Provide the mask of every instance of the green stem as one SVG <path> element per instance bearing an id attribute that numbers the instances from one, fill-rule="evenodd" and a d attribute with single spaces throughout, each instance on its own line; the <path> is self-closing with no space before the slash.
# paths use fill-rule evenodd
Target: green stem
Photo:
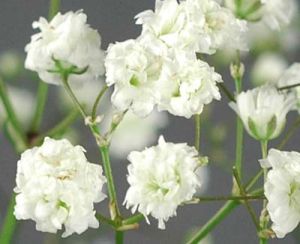
<path id="1" fill-rule="evenodd" d="M 24 145 L 26 145 L 27 144 L 25 136 L 20 123 L 15 112 L 11 102 L 8 96 L 7 88 L 6 87 L 4 82 L 0 77 L 0 97 L 3 103 L 4 108 L 6 112 L 8 118 L 14 130 L 18 136 L 18 140 Z"/>
<path id="2" fill-rule="evenodd" d="M 234 102 L 236 101 L 234 97 L 229 90 L 225 85 L 224 83 L 218 83 L 218 86 L 224 93 L 230 101 Z"/>
<path id="3" fill-rule="evenodd" d="M 233 174 L 234 176 L 240 191 L 241 195 L 245 197 L 244 202 L 245 205 L 255 226 L 258 232 L 260 229 L 260 228 L 258 220 L 257 220 L 255 212 L 249 203 L 247 197 L 246 199 L 247 194 L 242 184 L 241 180 L 237 171 L 234 167 L 233 170 Z M 265 199 L 264 196 L 263 199 Z"/>
<path id="4" fill-rule="evenodd" d="M 60 8 L 61 2 L 60 0 L 51 0 L 49 8 L 49 13 L 48 15 L 50 21 L 57 13 L 58 13 Z"/>
<path id="5" fill-rule="evenodd" d="M 115 234 L 115 243 L 118 244 L 123 244 L 124 238 L 124 232 L 122 231 L 116 231 Z"/>
<path id="6" fill-rule="evenodd" d="M 114 228 L 116 228 L 116 226 L 115 222 L 110 219 L 108 219 L 108 218 L 104 216 L 99 213 L 95 213 L 97 214 L 95 215 L 98 220 L 102 223 L 106 224 L 113 227 Z"/>
<path id="7" fill-rule="evenodd" d="M 113 177 L 112 172 L 109 155 L 109 150 L 108 146 L 104 146 L 100 147 L 101 154 L 106 177 L 107 177 L 108 193 L 110 200 L 110 204 L 111 216 L 113 220 L 114 220 L 119 217 L 120 217 L 120 211 L 119 211 L 117 198 L 114 181 Z"/>
<path id="8" fill-rule="evenodd" d="M 145 218 L 143 214 L 138 214 L 136 215 L 135 215 L 124 220 L 122 222 L 123 225 L 131 225 L 137 223 L 138 223 L 144 219 Z"/>
<path id="9" fill-rule="evenodd" d="M 224 219 L 228 216 L 235 207 L 239 205 L 239 201 L 228 201 L 204 226 L 200 229 L 200 231 L 195 234 L 187 243 L 188 244 L 197 244 L 205 237 Z"/>
<path id="10" fill-rule="evenodd" d="M 236 125 L 236 153 L 235 166 L 239 175 L 240 178 L 242 178 L 242 168 L 243 150 L 243 144 L 244 130 L 242 121 L 239 116 L 237 116 Z M 242 80 L 240 79 L 236 79 L 235 82 L 236 89 L 236 93 L 239 94 L 241 92 L 242 88 Z"/>
<path id="11" fill-rule="evenodd" d="M 17 222 L 13 213 L 14 212 L 15 200 L 15 194 L 13 194 L 10 200 L 7 211 L 2 228 L 0 235 L 0 243 L 3 244 L 9 244 L 13 242 L 11 242 L 17 223 Z"/>
<path id="12" fill-rule="evenodd" d="M 92 120 L 95 120 L 97 112 L 97 109 L 100 101 L 103 96 L 107 90 L 108 88 L 105 84 L 104 86 L 99 93 L 97 97 L 93 106 L 92 113 Z"/>
<path id="13" fill-rule="evenodd" d="M 53 128 L 51 129 L 47 132 L 39 136 L 34 140 L 33 145 L 37 145 L 41 143 L 45 137 L 54 137 L 62 133 L 71 126 L 78 117 L 79 113 L 77 108 L 75 109 L 74 109 L 59 123 Z"/>
<path id="14" fill-rule="evenodd" d="M 30 131 L 34 133 L 37 132 L 38 132 L 39 129 L 42 121 L 42 117 L 44 112 L 45 107 L 47 98 L 48 96 L 48 86 L 45 82 L 41 81 L 39 81 L 38 89 L 37 94 L 37 101 L 35 111 L 32 122 Z"/>
<path id="15" fill-rule="evenodd" d="M 268 225 L 267 214 L 266 206 L 267 208 L 267 201 L 266 198 L 263 202 L 263 208 L 261 212 L 260 221 L 260 225 L 261 231 L 267 230 L 266 229 Z M 263 159 L 267 158 L 268 142 L 269 141 L 261 141 L 261 145 L 262 157 Z M 267 238 L 260 236 L 260 244 L 266 244 L 268 240 Z M 267 175 L 268 169 L 266 168 L 263 169 L 264 178 L 264 182 L 266 182 Z"/>
<path id="16" fill-rule="evenodd" d="M 200 150 L 201 136 L 201 118 L 199 114 L 198 114 L 194 116 L 195 120 L 195 147 L 199 153 Z"/>
<path id="17" fill-rule="evenodd" d="M 237 200 L 241 201 L 250 200 L 259 200 L 264 199 L 266 198 L 262 195 L 250 195 L 244 194 L 240 196 L 224 196 L 208 197 L 202 196 L 204 197 L 196 197 L 191 200 L 192 201 L 185 202 L 185 204 L 195 204 L 204 202 L 219 201 Z"/>

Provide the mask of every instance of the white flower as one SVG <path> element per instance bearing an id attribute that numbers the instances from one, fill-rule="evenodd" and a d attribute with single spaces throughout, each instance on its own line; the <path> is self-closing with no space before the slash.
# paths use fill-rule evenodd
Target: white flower
<path id="1" fill-rule="evenodd" d="M 256 85 L 262 85 L 268 83 L 273 84 L 277 83 L 280 77 L 281 76 L 288 66 L 287 61 L 281 56 L 275 53 L 265 53 L 261 55 L 260 55 L 258 59 L 256 61 L 251 72 L 252 82 Z"/>
<path id="2" fill-rule="evenodd" d="M 160 58 L 154 55 L 143 47 L 137 40 L 128 40 L 127 41 L 114 44 L 109 46 L 107 56 L 105 62 L 106 72 L 106 81 L 109 86 L 114 85 L 114 92 L 112 96 L 112 104 L 119 110 L 124 111 L 129 108 L 137 115 L 142 117 L 148 115 L 152 111 L 155 104 L 154 94 L 155 92 L 155 84 L 160 74 L 161 64 Z"/>
<path id="3" fill-rule="evenodd" d="M 236 19 L 229 9 L 223 8 L 216 2 L 212 0 L 190 0 L 177 2 L 176 0 L 164 0 L 166 1 L 157 0 L 156 3 L 155 11 L 147 10 L 137 15 L 137 24 L 143 24 L 142 36 L 149 35 L 156 38 L 162 42 L 168 47 L 183 49 L 193 52 L 207 53 L 210 54 L 221 48 L 231 48 L 243 50 L 247 49 L 246 43 L 243 37 L 247 29 L 246 22 Z"/>
<path id="4" fill-rule="evenodd" d="M 168 118 L 166 113 L 154 111 L 146 118 L 140 118 L 135 115 L 131 112 L 127 112 L 124 118 L 120 124 L 117 128 L 113 135 L 111 143 L 110 150 L 113 155 L 118 158 L 123 158 L 127 156 L 130 151 L 135 150 L 141 150 L 146 146 L 152 144 L 156 140 L 158 131 L 165 127 L 168 122 Z"/>
<path id="5" fill-rule="evenodd" d="M 196 114 L 200 114 L 203 110 L 203 106 L 212 102 L 213 99 L 220 100 L 221 96 L 217 84 L 218 82 L 222 82 L 222 77 L 213 70 L 208 64 L 200 60 L 198 60 L 193 56 L 188 56 L 181 52 L 176 52 L 172 58 L 172 56 L 164 63 L 159 83 L 160 97 L 158 107 L 159 110 L 166 110 L 174 115 L 181 116 L 188 118 Z"/>
<path id="6" fill-rule="evenodd" d="M 200 165 L 197 151 L 192 147 L 190 147 L 186 144 L 180 144 L 166 143 L 162 137 L 160 137 L 158 146 L 148 148 L 141 152 L 134 151 L 129 154 L 128 159 L 131 163 L 128 167 L 129 174 L 127 179 L 130 185 L 125 197 L 125 201 L 127 208 L 132 207 L 132 213 L 137 210 L 145 216 L 150 215 L 158 220 L 158 226 L 161 230 L 165 228 L 165 223 L 170 217 L 175 216 L 177 207 L 184 202 L 191 200 L 197 189 L 201 185 L 200 180 L 195 172 Z"/>
<path id="7" fill-rule="evenodd" d="M 13 107 L 16 113 L 16 115 L 22 124 L 23 126 L 27 127 L 31 121 L 32 118 L 34 113 L 35 100 L 32 94 L 28 91 L 24 89 L 21 89 L 16 87 L 8 86 L 7 88 L 9 97 L 11 101 Z M 0 102 L 0 125 L 3 123 L 6 118 L 6 113 L 3 106 L 2 102 Z"/>
<path id="8" fill-rule="evenodd" d="M 246 21 L 237 19 L 229 9 L 222 7 L 214 0 L 187 0 L 182 2 L 185 6 L 185 10 L 187 13 L 187 27 L 193 30 L 191 32 L 198 35 L 197 41 L 198 43 L 197 52 L 212 54 L 218 49 L 231 49 L 244 51 L 248 50 L 247 43 L 245 37 L 248 30 L 247 23 Z M 200 20 L 200 16 L 203 15 Z"/>
<path id="9" fill-rule="evenodd" d="M 297 8 L 297 2 L 294 0 L 261 0 L 262 5 L 263 18 L 262 18 L 265 24 L 267 24 L 270 28 L 275 29 L 279 29 L 283 26 L 285 26 L 289 24 L 295 15 Z"/>
<path id="10" fill-rule="evenodd" d="M 268 140 L 276 138 L 282 131 L 285 125 L 287 113 L 293 108 L 295 104 L 293 96 L 287 95 L 283 93 L 278 92 L 276 88 L 271 86 L 262 86 L 239 94 L 236 99 L 236 103 L 230 103 L 230 105 L 236 112 L 240 117 L 248 133 L 253 137 L 258 140 Z"/>
<path id="11" fill-rule="evenodd" d="M 272 228 L 278 238 L 283 238 L 288 233 L 294 230 L 299 223 L 300 219 L 300 154 L 297 152 L 285 152 L 273 149 L 271 149 L 266 159 L 260 161 L 263 167 L 270 167 L 271 169 L 268 173 L 264 188 L 265 195 L 268 200 L 267 209 L 273 223 Z"/>
<path id="12" fill-rule="evenodd" d="M 295 63 L 292 65 L 283 73 L 278 82 L 278 87 L 282 87 L 289 86 L 293 85 L 300 84 L 300 63 Z M 296 104 L 298 109 L 299 114 L 300 112 L 300 86 L 298 86 L 291 89 L 292 93 L 293 93 L 296 100 Z"/>
<path id="13" fill-rule="evenodd" d="M 62 229 L 63 224 L 65 231 L 62 236 L 65 237 L 70 235 L 75 232 L 79 234 L 85 231 L 88 227 L 97 228 L 99 224 L 96 218 L 93 204 L 101 201 L 106 197 L 102 192 L 102 187 L 106 180 L 102 174 L 102 170 L 101 166 L 89 163 L 85 157 L 84 150 L 81 146 L 73 146 L 70 142 L 65 139 L 61 140 L 54 140 L 46 137 L 42 146 L 27 150 L 21 155 L 18 165 L 15 191 L 17 195 L 16 198 L 15 215 L 17 219 L 31 219 L 35 221 L 37 230 L 54 233 Z"/>
<path id="14" fill-rule="evenodd" d="M 40 17 L 39 21 L 33 23 L 33 28 L 40 29 L 40 32 L 32 36 L 31 41 L 26 47 L 27 57 L 25 63 L 26 68 L 37 72 L 42 80 L 48 83 L 57 84 L 61 82 L 59 74 L 49 72 L 49 70 L 56 70 L 55 64 L 53 58 L 61 61 L 66 68 L 68 67 L 75 66 L 80 69 L 88 67 L 87 71 L 81 75 L 70 75 L 70 81 L 84 82 L 86 80 L 97 79 L 99 76 L 104 74 L 104 67 L 103 65 L 104 53 L 101 49 L 101 38 L 98 32 L 90 27 L 86 22 L 88 17 L 81 11 L 74 12 L 70 11 L 63 15 L 59 13 L 52 19 L 50 23 L 44 18 Z"/>

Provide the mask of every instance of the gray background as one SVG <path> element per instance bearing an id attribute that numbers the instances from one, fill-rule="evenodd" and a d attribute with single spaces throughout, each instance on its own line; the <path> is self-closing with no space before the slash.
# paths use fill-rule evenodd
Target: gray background
<path id="1" fill-rule="evenodd" d="M 83 9 L 88 16 L 88 22 L 102 34 L 104 50 L 110 42 L 120 41 L 137 37 L 140 31 L 139 27 L 134 24 L 133 17 L 142 10 L 153 8 L 155 0 L 83 0 L 63 0 L 62 7 L 63 11 Z M 47 16 L 48 8 L 48 0 L 1 0 L 0 9 L 0 52 L 10 49 L 22 50 L 32 34 L 31 23 L 40 16 Z M 178 209 L 178 216 L 168 221 L 166 231 L 156 229 L 156 221 L 152 220 L 152 226 L 142 224 L 140 230 L 125 232 L 125 243 L 183 243 L 186 232 L 192 228 L 202 226 L 218 209 L 222 203 L 201 204 Z M 231 244 L 243 243 L 248 244 L 257 243 L 255 229 L 244 207 L 239 207 L 213 231 L 213 238 L 216 244 L 226 243 Z M 17 157 L 14 153 L 4 136 L 0 133 L 0 222 L 2 222 L 9 197 L 14 186 Z M 216 102 L 214 106 L 215 110 L 212 116 L 213 126 L 221 121 L 228 127 L 229 132 L 225 147 L 229 158 L 233 158 L 235 133 L 233 112 L 227 107 L 226 98 L 221 102 Z M 212 163 L 210 173 L 209 195 L 215 195 L 229 193 L 231 189 L 231 178 L 228 172 L 232 164 L 230 160 L 224 163 L 225 167 L 218 167 Z M 169 141 L 178 142 L 186 141 L 193 144 L 193 121 L 180 118 L 171 117 L 171 124 L 162 132 Z M 22 244 L 41 243 L 55 243 L 59 242 L 54 235 L 45 235 L 35 230 L 34 224 L 30 221 L 23 221 L 19 226 L 14 239 L 14 243 Z M 66 239 L 63 243 L 108 243 L 104 241 L 114 237 L 112 231 L 103 226 L 98 230 L 90 230 L 82 236 L 74 236 Z M 260 146 L 246 135 L 245 158 L 245 171 L 249 176 L 254 174 L 258 169 L 257 159 L 260 158 Z M 125 174 L 127 163 L 113 161 L 113 172 L 116 177 L 119 200 L 123 201 L 127 186 Z M 52 86 L 50 92 L 51 96 L 47 104 L 47 112 L 48 116 L 44 121 L 43 128 L 50 128 L 59 118 L 54 116 L 58 106 Z M 87 130 L 83 128 L 84 132 L 81 144 L 88 149 L 90 159 L 95 162 L 98 156 L 94 143 Z M 208 131 L 202 130 L 203 154 L 210 156 L 209 146 L 205 142 Z M 279 241 L 270 241 L 270 243 L 300 243 L 295 238 L 297 233 Z M 299 137 L 295 136 L 289 143 L 289 149 L 299 150 Z M 35 87 L 37 83 L 27 80 L 23 80 L 31 86 Z M 293 121 L 297 115 L 293 114 L 289 116 L 289 121 Z M 232 87 L 231 81 L 227 79 L 227 84 Z M 101 236 L 101 240 L 95 241 L 97 236 Z M 122 209 L 123 213 L 128 214 L 126 210 Z M 102 204 L 104 210 L 106 202 Z"/>

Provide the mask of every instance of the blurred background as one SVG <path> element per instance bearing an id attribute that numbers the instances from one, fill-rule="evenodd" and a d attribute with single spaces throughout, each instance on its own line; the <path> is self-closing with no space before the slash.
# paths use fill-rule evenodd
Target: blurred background
<path id="1" fill-rule="evenodd" d="M 24 70 L 23 65 L 25 55 L 24 48 L 33 32 L 31 24 L 41 16 L 47 16 L 49 2 L 45 0 L 1 0 L 0 15 L 0 73 L 7 83 L 14 105 L 23 124 L 27 127 L 33 113 L 38 80 L 35 74 Z M 228 105 L 228 101 L 224 95 L 222 101 L 206 106 L 202 119 L 202 154 L 210 158 L 209 166 L 201 172 L 205 184 L 200 194 L 209 196 L 230 194 L 232 185 L 231 170 L 233 164 L 235 148 L 235 115 Z M 112 165 L 117 187 L 119 202 L 123 201 L 128 185 L 126 180 L 127 166 L 126 156 L 128 152 L 156 144 L 159 135 L 163 134 L 168 142 L 187 142 L 192 146 L 194 139 L 194 121 L 155 112 L 144 122 L 129 114 L 117 132 L 112 145 Z M 300 22 L 296 17 L 292 24 L 279 32 L 274 32 L 262 25 L 257 24 L 250 27 L 249 36 L 251 51 L 243 55 L 246 66 L 245 89 L 261 84 L 266 80 L 276 80 L 285 69 L 294 62 L 300 61 Z M 155 0 L 62 0 L 62 12 L 83 9 L 88 16 L 88 22 L 93 28 L 98 29 L 102 37 L 102 48 L 105 49 L 111 43 L 137 37 L 142 29 L 134 23 L 134 16 L 141 11 L 154 8 Z M 216 202 L 180 207 L 177 212 L 178 216 L 169 220 L 164 231 L 157 229 L 157 222 L 151 218 L 151 225 L 142 222 L 139 230 L 125 232 L 125 243 L 159 244 L 168 243 L 183 243 L 189 235 L 206 223 L 221 206 L 223 202 Z M 99 243 L 113 243 L 113 232 L 104 225 L 98 230 L 90 229 L 80 236 L 75 234 L 68 238 L 62 240 L 59 236 L 37 232 L 32 221 L 20 221 L 12 243 L 20 244 L 43 243 L 47 244 L 66 243 L 78 244 Z M 240 206 L 216 228 L 204 243 L 252 244 L 257 242 L 255 229 L 244 207 Z M 16 165 L 18 157 L 2 132 L 0 132 L 0 226 L 4 218 L 7 206 L 15 184 Z M 48 99 L 42 126 L 43 131 L 50 129 L 71 110 L 69 101 L 56 86 L 50 86 Z M 98 163 L 99 157 L 95 143 L 80 119 L 66 132 L 66 136 L 75 143 L 79 143 L 87 149 L 87 156 L 90 162 Z M 245 134 L 244 161 L 244 174 L 249 178 L 260 169 L 257 160 L 261 157 L 259 144 Z M 234 84 L 229 75 L 229 65 L 234 56 L 229 52 L 217 54 L 207 59 L 211 66 L 215 66 L 217 71 L 223 75 L 224 82 L 233 91 Z M 95 90 L 96 84 L 87 84 L 84 88 L 74 89 L 80 100 L 90 106 L 88 102 L 101 89 L 102 84 L 98 84 L 99 90 Z M 270 243 L 278 243 L 293 244 L 300 243 L 300 230 L 296 231 L 282 240 L 271 240 Z M 290 140 L 286 149 L 299 151 L 300 131 Z M 297 112 L 289 113 L 287 129 L 299 116 Z M 111 110 L 108 103 L 108 95 L 105 103 L 101 108 L 109 117 Z M 96 207 L 107 215 L 107 200 Z M 4 114 L 0 106 L 0 126 L 2 126 Z M 280 138 L 270 144 L 275 146 L 280 142 Z M 123 215 L 129 215 L 128 211 L 122 208 Z"/>

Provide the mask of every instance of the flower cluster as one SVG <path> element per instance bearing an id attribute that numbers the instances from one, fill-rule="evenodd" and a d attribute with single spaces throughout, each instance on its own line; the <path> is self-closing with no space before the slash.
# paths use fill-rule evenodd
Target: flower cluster
<path id="1" fill-rule="evenodd" d="M 201 184 L 200 180 L 197 176 L 197 170 L 201 165 L 196 149 L 183 144 L 166 143 L 163 137 L 160 137 L 158 145 L 153 147 L 148 148 L 141 152 L 134 151 L 129 154 L 128 159 L 131 163 L 128 167 L 129 174 L 127 179 L 130 186 L 126 194 L 125 201 L 127 208 L 132 207 L 132 213 L 137 210 L 145 216 L 150 215 L 157 219 L 159 228 L 164 229 L 166 221 L 171 217 L 176 215 L 176 210 L 178 206 L 186 201 L 191 200 L 197 189 Z"/>
<path id="2" fill-rule="evenodd" d="M 135 40 L 129 40 L 111 45 L 108 49 L 105 64 L 107 72 L 107 82 L 109 86 L 114 85 L 114 92 L 112 96 L 112 102 L 117 109 L 122 110 L 130 109 L 139 116 L 147 116 L 153 109 L 157 105 L 160 110 L 166 110 L 174 115 L 181 116 L 188 118 L 193 115 L 202 113 L 203 105 L 210 103 L 213 99 L 220 99 L 217 83 L 222 81 L 221 76 L 214 71 L 208 64 L 198 59 L 196 53 L 212 54 L 218 49 L 228 47 L 245 50 L 246 46 L 243 37 L 247 29 L 246 22 L 236 19 L 229 9 L 223 8 L 216 2 L 212 0 L 198 1 L 183 1 L 179 3 L 175 0 L 167 0 L 163 1 L 157 0 L 155 11 L 148 10 L 136 15 L 137 23 L 142 25 L 142 34 Z"/>
<path id="3" fill-rule="evenodd" d="M 286 118 L 287 113 L 293 108 L 295 104 L 295 100 L 293 96 L 284 94 L 279 92 L 274 86 L 265 86 L 259 87 L 249 91 L 240 93 L 236 99 L 236 103 L 230 103 L 230 105 L 236 112 L 240 117 L 248 133 L 253 137 L 258 140 L 268 140 L 276 138 L 281 132 L 285 126 Z"/>
<path id="4" fill-rule="evenodd" d="M 75 232 L 79 234 L 83 232 L 89 227 L 98 228 L 99 224 L 96 218 L 93 204 L 101 201 L 106 197 L 102 191 L 102 187 L 106 180 L 102 174 L 102 170 L 101 166 L 89 163 L 84 154 L 84 149 L 79 146 L 73 146 L 68 140 L 54 140 L 46 137 L 42 146 L 27 150 L 22 155 L 18 163 L 15 193 L 17 194 L 16 198 L 15 215 L 17 219 L 31 219 L 35 221 L 37 230 L 54 233 L 62 229 L 63 224 L 65 230 L 63 237 L 68 236 Z"/>
<path id="5" fill-rule="evenodd" d="M 61 80 L 60 75 L 56 72 L 57 68 L 54 61 L 55 59 L 60 61 L 61 65 L 66 69 L 73 67 L 74 68 L 83 69 L 87 68 L 87 71 L 81 75 L 74 75 L 70 76 L 71 82 L 75 81 L 82 82 L 85 80 L 90 80 L 95 79 L 104 74 L 104 67 L 103 65 L 104 53 L 101 49 L 101 38 L 98 32 L 90 27 L 86 22 L 88 17 L 81 11 L 73 12 L 71 11 L 65 14 L 58 13 L 49 23 L 45 18 L 40 17 L 39 21 L 33 22 L 33 28 L 40 29 L 40 32 L 32 36 L 31 41 L 26 47 L 27 57 L 25 63 L 26 68 L 37 72 L 40 78 L 45 82 L 55 84 L 60 84 Z"/>
<path id="6" fill-rule="evenodd" d="M 294 230 L 300 222 L 300 177 L 300 154 L 296 152 L 285 152 L 273 149 L 270 149 L 267 159 L 261 160 L 262 167 L 272 168 L 267 174 L 267 178 L 264 187 L 265 195 L 268 200 L 267 209 L 273 223 L 272 228 L 278 238 L 283 238 L 288 233 Z"/>

